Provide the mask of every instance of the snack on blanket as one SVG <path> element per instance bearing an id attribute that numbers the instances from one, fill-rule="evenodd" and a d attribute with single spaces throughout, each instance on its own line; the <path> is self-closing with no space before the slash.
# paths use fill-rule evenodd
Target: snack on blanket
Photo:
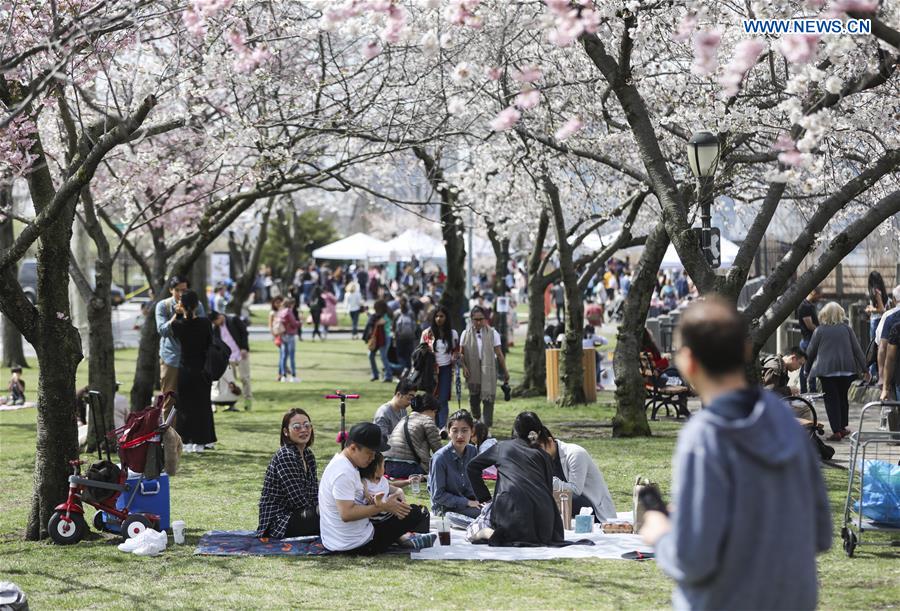
<path id="1" fill-rule="evenodd" d="M 600 525 L 604 534 L 633 534 L 633 527 L 631 523 L 623 522 L 607 522 Z"/>

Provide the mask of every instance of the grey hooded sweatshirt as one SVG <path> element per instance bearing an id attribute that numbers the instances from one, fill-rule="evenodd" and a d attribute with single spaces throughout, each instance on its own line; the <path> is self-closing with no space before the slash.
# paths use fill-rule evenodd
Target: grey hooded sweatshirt
<path id="1" fill-rule="evenodd" d="M 831 513 L 819 462 L 808 439 L 783 400 L 770 391 L 754 388 L 726 393 L 690 419 L 681 431 L 673 461 L 673 501 L 672 530 L 656 543 L 656 560 L 661 569 L 678 583 L 672 598 L 676 609 L 815 609 L 817 600 L 816 553 L 830 549 L 832 537 Z"/>

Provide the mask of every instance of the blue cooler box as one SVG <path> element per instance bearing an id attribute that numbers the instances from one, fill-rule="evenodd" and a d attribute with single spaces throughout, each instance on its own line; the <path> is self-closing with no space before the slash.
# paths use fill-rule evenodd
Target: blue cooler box
<path id="1" fill-rule="evenodd" d="M 150 513 L 158 515 L 160 519 L 159 529 L 167 531 L 170 527 L 170 491 L 168 474 L 162 473 L 158 479 L 140 481 L 139 477 L 128 478 L 127 484 L 130 488 L 118 497 L 116 504 L 116 508 L 123 511 L 135 488 L 137 488 L 129 508 L 129 513 Z M 121 525 L 116 517 L 103 513 L 104 526 L 112 532 L 120 532 Z"/>

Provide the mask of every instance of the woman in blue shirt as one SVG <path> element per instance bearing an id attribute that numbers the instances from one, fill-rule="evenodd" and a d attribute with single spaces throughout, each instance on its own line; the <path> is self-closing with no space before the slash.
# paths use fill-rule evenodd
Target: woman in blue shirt
<path id="1" fill-rule="evenodd" d="M 480 514 L 481 504 L 477 501 L 467 473 L 468 464 L 478 453 L 477 449 L 469 443 L 474 427 L 474 420 L 468 411 L 460 410 L 449 416 L 448 425 L 450 443 L 439 450 L 432 456 L 429 472 L 428 487 L 430 493 L 433 513 L 455 512 L 474 518 Z"/>

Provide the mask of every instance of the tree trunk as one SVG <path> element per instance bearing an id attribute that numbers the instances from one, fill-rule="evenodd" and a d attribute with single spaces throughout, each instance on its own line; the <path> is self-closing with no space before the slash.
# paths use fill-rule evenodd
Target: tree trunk
<path id="1" fill-rule="evenodd" d="M 586 403 L 586 397 L 583 385 L 584 369 L 582 359 L 583 305 L 571 246 L 568 242 L 568 235 L 558 189 L 547 173 L 542 178 L 547 195 L 556 233 L 561 275 L 564 288 L 566 316 L 565 325 L 565 341 L 561 355 L 561 396 L 559 400 L 560 405 L 574 405 Z"/>
<path id="2" fill-rule="evenodd" d="M 88 358 L 89 366 L 88 381 L 89 389 L 101 392 L 101 405 L 103 410 L 102 421 L 92 413 L 90 420 L 90 428 L 88 436 L 88 448 L 93 449 L 96 438 L 101 438 L 114 428 L 114 405 L 116 377 L 114 343 L 111 316 L 109 284 L 98 279 L 101 275 L 98 270 L 98 278 L 96 286 L 96 294 L 88 302 L 89 349 Z"/>
<path id="3" fill-rule="evenodd" d="M 629 291 L 623 305 L 624 311 L 622 322 L 618 329 L 613 365 L 616 387 L 617 412 L 613 419 L 613 435 L 619 437 L 650 436 L 651 432 L 646 418 L 644 383 L 639 366 L 641 341 L 647 313 L 656 281 L 656 273 L 662 261 L 669 242 L 664 223 L 660 221 L 654 228 L 648 238 Z"/>
<path id="4" fill-rule="evenodd" d="M 263 248 L 267 239 L 269 218 L 274 201 L 271 197 L 262 214 L 260 230 L 250 255 L 235 283 L 232 302 L 227 306 L 230 314 L 240 315 L 242 306 L 247 300 L 252 291 Z"/>
<path id="5" fill-rule="evenodd" d="M 455 209 L 457 195 L 447 186 L 439 160 L 434 157 L 421 147 L 413 147 L 414 153 L 424 165 L 426 177 L 431 185 L 441 195 L 440 212 L 441 230 L 447 258 L 447 277 L 440 302 L 450 313 L 453 328 L 461 332 L 464 326 L 464 314 L 467 310 L 466 293 L 466 258 L 464 238 L 464 226 Z"/>
<path id="6" fill-rule="evenodd" d="M 32 503 L 26 531 L 26 539 L 35 540 L 46 536 L 48 522 L 55 506 L 65 499 L 70 471 L 68 461 L 78 458 L 76 419 L 74 409 L 76 368 L 82 358 L 81 341 L 76 329 L 71 325 L 68 289 L 69 246 L 71 238 L 76 197 L 59 217 L 42 235 L 38 252 L 38 330 L 34 346 L 38 357 L 39 371 L 37 406 L 37 438 Z M 48 172 L 46 179 L 49 184 L 50 178 Z"/>
<path id="7" fill-rule="evenodd" d="M 528 322 L 524 353 L 524 378 L 517 390 L 517 395 L 527 396 L 534 395 L 542 395 L 546 393 L 546 365 L 544 335 L 545 317 L 543 296 L 548 282 L 544 277 L 543 250 L 549 224 L 549 216 L 544 208 L 541 213 L 536 234 L 528 262 Z"/>
<path id="8" fill-rule="evenodd" d="M 9 368 L 16 365 L 26 368 L 28 367 L 24 353 L 22 335 L 16 326 L 6 316 L 2 316 L 2 361 L 3 368 Z M 14 231 L 12 219 L 8 217 L 0 223 L 0 252 L 8 248 L 14 243 Z M 0 212 L 13 212 L 12 189 L 12 183 L 0 185 Z M 18 276 L 18 265 L 11 265 L 14 277 Z"/>
<path id="9" fill-rule="evenodd" d="M 466 279 L 466 256 L 462 222 L 456 215 L 452 203 L 442 202 L 440 206 L 441 214 L 441 230 L 446 252 L 447 261 L 446 280 L 440 303 L 450 311 L 453 328 L 461 332 L 464 327 L 464 314 L 467 309 L 467 305 L 465 293 Z"/>
<path id="10" fill-rule="evenodd" d="M 134 376 L 130 398 L 130 410 L 135 411 L 141 410 L 151 404 L 154 389 L 158 387 L 159 373 L 159 338 L 156 325 L 155 312 L 156 304 L 166 297 L 161 292 L 153 291 L 156 297 L 150 304 L 150 309 L 142 325 Z"/>

